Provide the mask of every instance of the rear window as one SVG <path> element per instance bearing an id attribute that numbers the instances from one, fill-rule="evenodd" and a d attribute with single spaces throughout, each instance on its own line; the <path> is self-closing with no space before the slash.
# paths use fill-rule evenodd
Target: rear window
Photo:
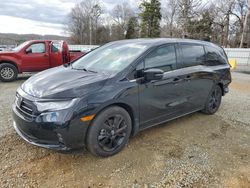
<path id="1" fill-rule="evenodd" d="M 182 51 L 183 55 L 183 66 L 186 67 L 194 66 L 204 64 L 205 58 L 205 54 L 204 47 L 202 45 L 190 44 L 181 44 L 180 47 Z"/>
<path id="2" fill-rule="evenodd" d="M 216 48 L 208 46 L 205 46 L 206 56 L 206 64 L 209 66 L 225 64 L 227 63 L 227 59 L 225 55 L 223 50 L 221 49 L 222 50 L 217 50 Z"/>

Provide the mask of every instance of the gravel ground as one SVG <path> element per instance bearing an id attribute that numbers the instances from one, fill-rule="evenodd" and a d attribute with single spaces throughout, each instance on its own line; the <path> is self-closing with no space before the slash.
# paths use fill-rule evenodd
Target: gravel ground
<path id="1" fill-rule="evenodd" d="M 15 82 L 9 83 L 0 83 L 0 113 L 1 117 L 0 122 L 0 187 L 95 187 L 132 187 L 136 188 L 157 187 L 215 187 L 249 188 L 250 186 L 250 107 L 250 75 L 233 72 L 233 82 L 230 87 L 230 93 L 223 98 L 221 109 L 215 115 L 209 116 L 198 113 L 193 114 L 144 131 L 131 139 L 129 143 L 122 152 L 112 157 L 103 159 L 91 155 L 85 151 L 80 151 L 72 153 L 64 154 L 36 147 L 25 142 L 13 131 L 12 124 L 10 107 L 14 97 L 16 88 L 28 77 L 24 76 Z"/>

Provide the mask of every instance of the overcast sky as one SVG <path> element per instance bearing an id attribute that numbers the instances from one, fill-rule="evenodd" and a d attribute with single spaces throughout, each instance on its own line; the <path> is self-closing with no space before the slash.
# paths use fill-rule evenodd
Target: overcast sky
<path id="1" fill-rule="evenodd" d="M 80 2 L 82 0 L 0 0 L 0 33 L 7 33 L 30 34 L 39 34 L 46 35 L 44 34 L 66 35 L 66 33 L 62 30 L 65 24 L 69 13 L 76 3 Z M 117 3 L 125 1 L 125 0 L 99 0 L 107 9 L 110 9 Z M 132 2 L 134 0 L 126 0 Z"/>

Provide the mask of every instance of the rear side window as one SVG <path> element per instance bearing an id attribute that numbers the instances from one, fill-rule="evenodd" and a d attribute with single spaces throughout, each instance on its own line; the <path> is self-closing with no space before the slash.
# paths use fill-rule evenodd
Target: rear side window
<path id="1" fill-rule="evenodd" d="M 194 66 L 204 64 L 205 58 L 205 54 L 204 47 L 202 45 L 190 44 L 180 44 L 180 48 L 181 48 L 183 54 L 183 58 L 182 63 L 183 61 L 183 66 L 186 67 Z"/>
<path id="2" fill-rule="evenodd" d="M 224 54 L 223 50 L 220 50 L 220 51 L 213 47 L 207 46 L 205 46 L 206 56 L 206 65 L 211 66 L 225 64 L 227 63 L 227 60 Z"/>
<path id="3" fill-rule="evenodd" d="M 175 45 L 167 45 L 158 48 L 152 52 L 146 57 L 144 61 L 145 63 L 145 69 L 156 68 L 163 70 L 165 72 L 176 69 L 176 56 Z"/>
<path id="4" fill-rule="evenodd" d="M 62 51 L 62 43 L 60 42 L 52 42 L 51 45 L 51 52 L 55 52 L 53 53 L 57 52 Z"/>

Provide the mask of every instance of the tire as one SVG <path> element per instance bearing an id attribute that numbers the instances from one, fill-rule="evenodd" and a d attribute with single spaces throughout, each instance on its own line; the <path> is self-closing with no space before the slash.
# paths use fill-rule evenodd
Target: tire
<path id="1" fill-rule="evenodd" d="M 131 118 L 127 111 L 120 107 L 116 106 L 112 106 L 107 108 L 100 113 L 93 121 L 88 131 L 86 143 L 87 145 L 87 149 L 93 154 L 97 156 L 104 157 L 108 157 L 116 154 L 124 148 L 128 141 L 131 133 L 132 127 Z"/>
<path id="2" fill-rule="evenodd" d="M 17 76 L 18 76 L 18 72 L 17 68 L 13 65 L 9 63 L 4 63 L 0 64 L 0 80 L 4 82 L 10 82 L 16 80 Z"/>
<path id="3" fill-rule="evenodd" d="M 217 86 L 214 86 L 210 93 L 206 103 L 205 106 L 205 108 L 201 111 L 206 114 L 211 115 L 215 113 L 216 113 L 220 106 L 222 97 L 222 90 L 220 86 L 219 85 L 215 85 Z"/>

